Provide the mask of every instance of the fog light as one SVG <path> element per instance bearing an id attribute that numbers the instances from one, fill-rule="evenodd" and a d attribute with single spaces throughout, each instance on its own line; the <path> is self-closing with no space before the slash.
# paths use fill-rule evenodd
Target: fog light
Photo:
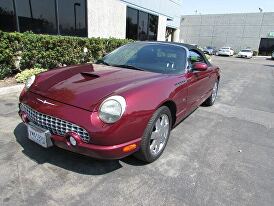
<path id="1" fill-rule="evenodd" d="M 71 136 L 70 135 L 69 140 L 71 144 L 71 145 L 76 146 L 77 144 L 77 142 L 74 137 Z"/>

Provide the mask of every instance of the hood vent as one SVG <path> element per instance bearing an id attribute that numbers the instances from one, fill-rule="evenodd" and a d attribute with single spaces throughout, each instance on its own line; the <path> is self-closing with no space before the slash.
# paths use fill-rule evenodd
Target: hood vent
<path id="1" fill-rule="evenodd" d="M 85 77 L 97 78 L 101 77 L 100 76 L 92 72 L 81 72 L 81 75 Z"/>

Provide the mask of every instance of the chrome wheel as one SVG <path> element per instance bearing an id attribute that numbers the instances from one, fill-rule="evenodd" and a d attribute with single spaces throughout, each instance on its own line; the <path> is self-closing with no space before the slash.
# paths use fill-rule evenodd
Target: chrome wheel
<path id="1" fill-rule="evenodd" d="M 217 96 L 218 88 L 218 82 L 215 82 L 212 93 L 212 102 L 214 102 Z"/>
<path id="2" fill-rule="evenodd" d="M 170 121 L 168 115 L 164 114 L 162 114 L 157 120 L 154 125 L 153 130 L 151 134 L 150 141 L 150 151 L 152 155 L 156 155 L 160 153 L 164 147 L 165 145 L 169 134 L 170 126 L 169 127 Z"/>

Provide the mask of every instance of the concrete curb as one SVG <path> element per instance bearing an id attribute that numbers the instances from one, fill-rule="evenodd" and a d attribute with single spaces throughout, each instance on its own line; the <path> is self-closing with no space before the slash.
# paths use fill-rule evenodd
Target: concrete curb
<path id="1" fill-rule="evenodd" d="M 270 60 L 271 56 L 252 56 L 255 58 L 269 58 Z"/>
<path id="2" fill-rule="evenodd" d="M 25 84 L 20 84 L 18 85 L 17 85 L 5 87 L 0 88 L 0 95 L 4 95 L 6 94 L 19 92 L 23 89 L 24 85 Z"/>

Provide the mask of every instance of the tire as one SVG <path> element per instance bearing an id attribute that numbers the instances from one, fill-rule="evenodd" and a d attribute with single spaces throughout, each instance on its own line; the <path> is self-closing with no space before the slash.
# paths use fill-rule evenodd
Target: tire
<path id="1" fill-rule="evenodd" d="M 217 80 L 214 85 L 212 92 L 212 94 L 204 101 L 202 105 L 205 106 L 212 106 L 214 104 L 218 93 L 219 81 Z"/>
<path id="2" fill-rule="evenodd" d="M 158 159 L 162 154 L 165 148 L 168 141 L 171 129 L 172 123 L 172 118 L 171 113 L 168 107 L 164 106 L 163 106 L 158 109 L 155 112 L 149 121 L 144 133 L 143 137 L 142 137 L 140 150 L 134 154 L 135 157 L 140 160 L 145 162 L 150 163 Z M 161 136 L 157 136 L 161 134 L 164 134 Z M 163 123 L 166 125 L 162 126 L 162 124 Z M 157 129 L 159 130 L 157 133 Z"/>

